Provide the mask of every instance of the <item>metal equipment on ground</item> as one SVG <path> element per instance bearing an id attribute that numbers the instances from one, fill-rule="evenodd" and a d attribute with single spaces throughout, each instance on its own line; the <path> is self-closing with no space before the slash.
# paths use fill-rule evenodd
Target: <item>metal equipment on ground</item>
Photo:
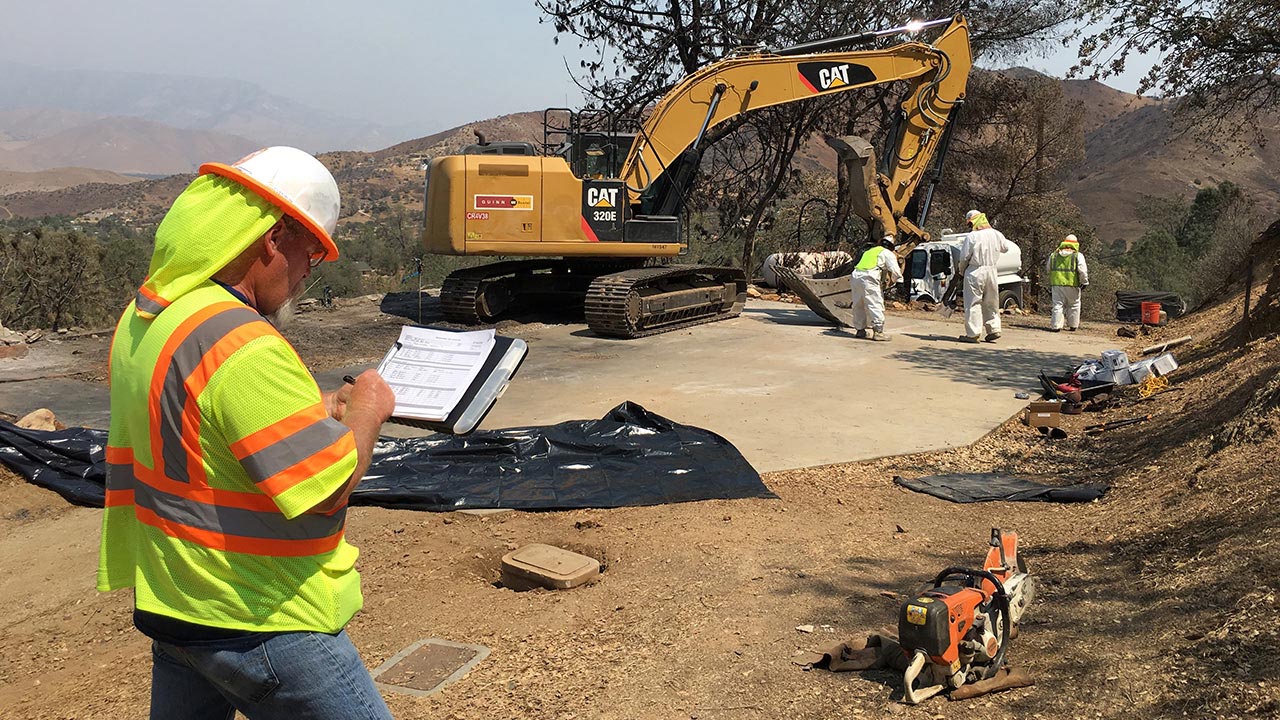
<path id="1" fill-rule="evenodd" d="M 947 568 L 935 577 L 932 586 L 901 607 L 898 625 L 899 641 L 910 662 L 904 674 L 904 702 L 915 705 L 939 693 L 951 691 L 966 685 L 995 679 L 1005 665 L 1009 642 L 1015 637 L 1022 614 L 1035 597 L 1035 584 L 1018 552 L 1017 534 L 993 528 L 983 569 Z"/>

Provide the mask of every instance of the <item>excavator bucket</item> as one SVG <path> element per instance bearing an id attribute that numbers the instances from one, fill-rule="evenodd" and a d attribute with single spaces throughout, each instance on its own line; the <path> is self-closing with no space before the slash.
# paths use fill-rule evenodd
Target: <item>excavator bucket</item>
<path id="1" fill-rule="evenodd" d="M 850 276 L 855 263 L 848 263 L 839 267 L 807 276 L 788 268 L 776 268 L 779 279 L 787 289 L 802 299 L 816 314 L 838 326 L 852 327 Z M 878 211 L 883 202 L 875 202 L 879 196 L 875 152 L 870 143 L 858 136 L 825 136 L 826 143 L 836 150 L 839 161 L 847 172 L 849 205 L 854 214 L 866 221 L 874 224 L 875 230 L 883 234 L 884 226 Z"/>
<path id="2" fill-rule="evenodd" d="M 821 317 L 837 326 L 852 327 L 851 296 L 851 284 L 850 279 L 854 263 L 850 262 L 833 269 L 810 276 L 799 275 L 793 268 L 777 267 L 775 271 L 785 288 L 802 299 L 808 307 Z"/>
<path id="3" fill-rule="evenodd" d="M 837 152 L 839 164 L 844 167 L 848 180 L 848 193 L 851 210 L 859 217 L 868 222 L 879 222 L 877 208 L 884 203 L 875 201 L 879 196 L 877 177 L 877 162 L 873 146 L 866 139 L 856 136 L 824 136 L 825 142 Z"/>

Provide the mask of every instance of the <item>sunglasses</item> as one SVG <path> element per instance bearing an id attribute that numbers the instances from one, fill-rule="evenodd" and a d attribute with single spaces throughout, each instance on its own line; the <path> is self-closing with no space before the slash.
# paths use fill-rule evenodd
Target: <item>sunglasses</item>
<path id="1" fill-rule="evenodd" d="M 309 252 L 307 256 L 310 268 L 314 269 L 324 262 L 327 257 L 327 250 L 322 246 L 317 249 Z M 289 232 L 286 235 L 300 241 L 307 241 L 310 243 L 315 243 L 315 238 L 311 233 Z"/>

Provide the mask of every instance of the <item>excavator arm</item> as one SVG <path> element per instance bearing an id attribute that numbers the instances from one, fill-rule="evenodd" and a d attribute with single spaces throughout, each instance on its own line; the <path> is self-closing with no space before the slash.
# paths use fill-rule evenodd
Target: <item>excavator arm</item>
<path id="1" fill-rule="evenodd" d="M 877 232 L 915 241 L 928 238 L 918 224 L 924 220 L 906 217 L 907 210 L 943 140 L 952 113 L 964 97 L 972 62 L 966 20 L 960 17 L 822 41 L 774 52 L 735 56 L 713 63 L 682 80 L 657 104 L 631 148 L 620 173 L 637 214 L 669 215 L 678 213 L 699 160 L 699 146 L 707 131 L 746 111 L 897 81 L 911 83 L 886 147 L 884 162 L 878 164 L 868 142 L 845 137 L 846 148 L 837 147 L 843 161 L 861 165 L 850 181 L 864 186 L 853 204 L 856 213 L 875 225 Z M 932 43 L 910 42 L 877 50 L 833 51 L 829 49 L 880 37 L 944 24 L 948 26 Z"/>

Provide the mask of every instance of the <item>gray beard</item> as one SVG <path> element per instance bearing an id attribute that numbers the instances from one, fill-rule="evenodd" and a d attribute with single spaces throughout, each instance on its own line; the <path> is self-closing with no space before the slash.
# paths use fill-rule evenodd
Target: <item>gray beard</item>
<path id="1" fill-rule="evenodd" d="M 290 298 L 275 311 L 265 317 L 277 330 L 282 330 L 292 323 L 295 317 L 297 302 L 296 298 Z"/>

